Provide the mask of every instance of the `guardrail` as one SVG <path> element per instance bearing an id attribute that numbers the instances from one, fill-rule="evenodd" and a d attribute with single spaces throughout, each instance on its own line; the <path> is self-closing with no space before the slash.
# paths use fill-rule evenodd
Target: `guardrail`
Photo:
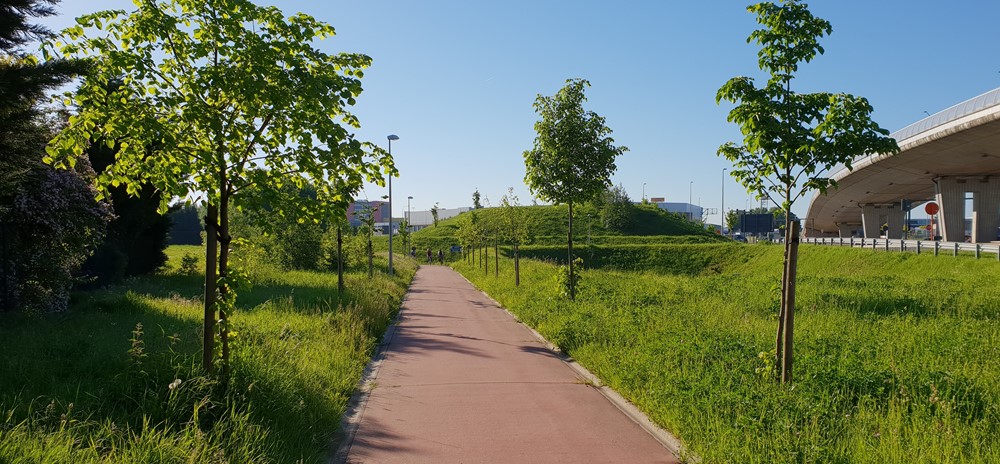
<path id="1" fill-rule="evenodd" d="M 821 237 L 817 238 L 802 238 L 800 243 L 837 246 L 847 246 L 855 248 L 865 248 L 874 250 L 922 253 L 932 253 L 936 256 L 943 254 L 949 254 L 956 257 L 960 252 L 973 253 L 977 259 L 987 255 L 994 255 L 1000 262 L 1000 244 L 992 243 L 988 244 L 918 240 L 911 240 L 876 238 L 854 238 Z"/>

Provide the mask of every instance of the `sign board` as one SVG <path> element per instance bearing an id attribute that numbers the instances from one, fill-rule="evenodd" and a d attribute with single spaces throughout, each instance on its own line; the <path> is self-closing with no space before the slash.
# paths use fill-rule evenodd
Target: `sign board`
<path id="1" fill-rule="evenodd" d="M 661 203 L 665 202 L 665 197 L 651 197 L 650 200 L 650 202 L 655 203 Z"/>
<path id="2" fill-rule="evenodd" d="M 771 213 L 755 214 L 748 214 L 744 213 L 740 214 L 739 229 L 743 235 L 750 235 L 765 234 L 774 231 L 774 217 Z"/>
<path id="3" fill-rule="evenodd" d="M 937 214 L 939 210 L 939 207 L 936 203 L 932 202 L 928 202 L 925 206 L 925 212 L 930 215 L 932 215 Z"/>

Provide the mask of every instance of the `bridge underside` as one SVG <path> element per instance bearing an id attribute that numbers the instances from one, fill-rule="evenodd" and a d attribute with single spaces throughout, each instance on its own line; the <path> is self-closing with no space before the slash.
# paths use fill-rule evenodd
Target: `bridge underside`
<path id="1" fill-rule="evenodd" d="M 973 197 L 973 221 L 972 241 L 985 242 L 997 240 L 997 219 L 1000 215 L 1000 112 L 993 112 L 985 117 L 922 134 L 899 142 L 901 151 L 892 157 L 872 156 L 857 162 L 853 172 L 842 171 L 834 174 L 839 187 L 814 198 L 808 213 L 805 227 L 811 236 L 876 236 L 881 231 L 892 239 L 902 235 L 903 199 L 915 208 L 930 200 L 938 200 L 945 224 L 939 234 L 947 241 L 963 241 L 965 237 L 965 200 L 967 193 Z"/>

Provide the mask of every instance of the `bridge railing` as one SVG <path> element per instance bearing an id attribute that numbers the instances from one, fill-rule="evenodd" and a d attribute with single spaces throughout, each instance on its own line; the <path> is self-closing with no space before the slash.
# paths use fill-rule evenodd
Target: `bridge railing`
<path id="1" fill-rule="evenodd" d="M 938 256 L 942 254 L 954 256 L 961 254 L 973 254 L 977 259 L 987 256 L 994 257 L 1000 263 L 1000 244 L 992 243 L 982 244 L 976 243 L 954 242 L 876 238 L 863 238 L 819 237 L 817 238 L 802 238 L 800 243 L 834 246 L 842 246 L 883 251 L 912 252 L 917 254 L 928 253 Z"/>

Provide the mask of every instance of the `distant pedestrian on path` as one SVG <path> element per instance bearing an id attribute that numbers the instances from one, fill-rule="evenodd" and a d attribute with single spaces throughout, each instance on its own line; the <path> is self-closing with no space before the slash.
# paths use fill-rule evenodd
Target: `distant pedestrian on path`
<path id="1" fill-rule="evenodd" d="M 429 247 L 427 250 L 427 263 L 432 265 L 433 261 L 432 251 Z"/>
<path id="2" fill-rule="evenodd" d="M 439 249 L 438 256 L 439 263 L 443 265 L 443 263 L 444 255 L 443 250 Z"/>

